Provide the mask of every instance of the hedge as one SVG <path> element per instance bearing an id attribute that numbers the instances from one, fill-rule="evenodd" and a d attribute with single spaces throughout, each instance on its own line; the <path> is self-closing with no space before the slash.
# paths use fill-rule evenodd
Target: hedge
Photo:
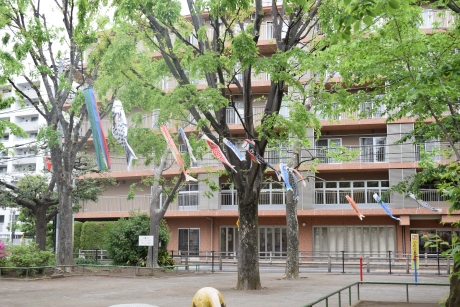
<path id="1" fill-rule="evenodd" d="M 74 221 L 74 253 L 78 253 L 79 250 L 81 245 L 80 242 L 82 227 L 83 223 L 78 221 Z"/>
<path id="2" fill-rule="evenodd" d="M 80 249 L 106 249 L 106 239 L 111 229 L 117 225 L 117 221 L 109 221 L 107 222 L 87 222 L 83 223 L 81 231 L 80 240 Z"/>

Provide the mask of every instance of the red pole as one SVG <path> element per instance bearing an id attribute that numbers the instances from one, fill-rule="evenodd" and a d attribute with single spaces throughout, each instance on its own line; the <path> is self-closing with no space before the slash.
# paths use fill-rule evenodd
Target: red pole
<path id="1" fill-rule="evenodd" d="M 360 257 L 360 281 L 363 281 L 363 259 L 364 258 Z"/>

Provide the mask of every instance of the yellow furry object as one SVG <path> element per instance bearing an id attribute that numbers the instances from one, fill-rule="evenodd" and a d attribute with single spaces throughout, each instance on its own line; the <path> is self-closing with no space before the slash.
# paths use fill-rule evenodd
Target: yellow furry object
<path id="1" fill-rule="evenodd" d="M 195 294 L 193 298 L 191 307 L 226 307 L 225 301 L 221 293 L 216 289 L 212 287 L 206 287 L 199 289 Z"/>

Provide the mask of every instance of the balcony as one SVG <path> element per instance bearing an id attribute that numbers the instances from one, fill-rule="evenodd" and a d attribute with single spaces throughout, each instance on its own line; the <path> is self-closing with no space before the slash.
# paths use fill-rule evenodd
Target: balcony
<path id="1" fill-rule="evenodd" d="M 412 145 L 412 151 L 406 151 L 400 149 L 406 146 L 411 146 L 409 145 L 400 145 L 390 144 L 392 145 L 361 146 L 357 145 L 343 146 L 348 151 L 353 151 L 357 152 L 357 157 L 349 161 L 340 161 L 339 159 L 332 157 L 328 157 L 328 152 L 335 152 L 339 149 L 334 148 L 318 147 L 302 154 L 302 158 L 316 157 L 319 161 L 320 164 L 351 164 L 356 163 L 360 164 L 369 163 L 394 163 L 417 162 L 421 161 L 421 144 Z M 438 162 L 449 162 L 449 159 L 441 155 L 437 154 L 432 158 Z M 438 147 L 442 149 L 447 149 L 450 147 L 446 144 L 442 144 Z M 424 147 L 426 151 L 433 151 L 430 148 Z"/>
<path id="2" fill-rule="evenodd" d="M 356 203 L 359 209 L 381 209 L 381 207 L 374 199 L 372 195 L 376 193 L 380 195 L 384 193 L 387 189 L 371 188 L 364 188 L 360 189 L 347 189 L 325 190 L 319 189 L 315 190 L 315 209 L 338 209 L 342 210 L 351 208 L 349 203 L 345 197 L 345 195 L 349 195 Z M 421 199 L 429 203 L 432 207 L 441 209 L 450 207 L 450 203 L 447 202 L 447 198 L 443 196 L 436 190 L 421 190 Z M 416 208 L 419 206 L 417 202 L 409 198 L 405 198 L 396 204 L 391 202 L 394 194 L 391 194 L 388 198 L 384 200 L 391 208 L 404 209 Z"/>
<path id="3" fill-rule="evenodd" d="M 442 10 L 426 9 L 421 12 L 422 21 L 419 28 L 426 29 L 431 29 L 436 26 L 440 28 L 448 28 L 452 27 L 455 21 L 456 14 L 450 10 Z"/>
<path id="4" fill-rule="evenodd" d="M 266 191 L 262 190 L 260 194 L 259 201 L 259 210 L 285 210 L 285 190 L 271 191 Z M 238 210 L 238 203 L 236 191 L 232 190 L 221 190 L 220 195 L 220 210 Z"/>
<path id="5" fill-rule="evenodd" d="M 31 164 L 35 165 L 37 158 L 36 156 L 27 155 L 25 156 L 17 156 L 12 159 L 13 160 L 12 163 L 14 165 L 21 165 L 26 164 L 31 165 Z"/>
<path id="6" fill-rule="evenodd" d="M 38 121 L 32 121 L 34 122 L 28 121 L 27 122 L 23 122 L 17 123 L 15 124 L 25 131 L 38 131 L 39 127 Z"/>

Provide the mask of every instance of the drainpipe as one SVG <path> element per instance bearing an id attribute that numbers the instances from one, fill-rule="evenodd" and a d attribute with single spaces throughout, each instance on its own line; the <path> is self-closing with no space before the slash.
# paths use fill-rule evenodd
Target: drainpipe
<path id="1" fill-rule="evenodd" d="M 211 237 L 211 251 L 213 251 L 213 219 L 208 217 L 205 217 L 211 221 L 211 233 L 210 231 Z"/>

